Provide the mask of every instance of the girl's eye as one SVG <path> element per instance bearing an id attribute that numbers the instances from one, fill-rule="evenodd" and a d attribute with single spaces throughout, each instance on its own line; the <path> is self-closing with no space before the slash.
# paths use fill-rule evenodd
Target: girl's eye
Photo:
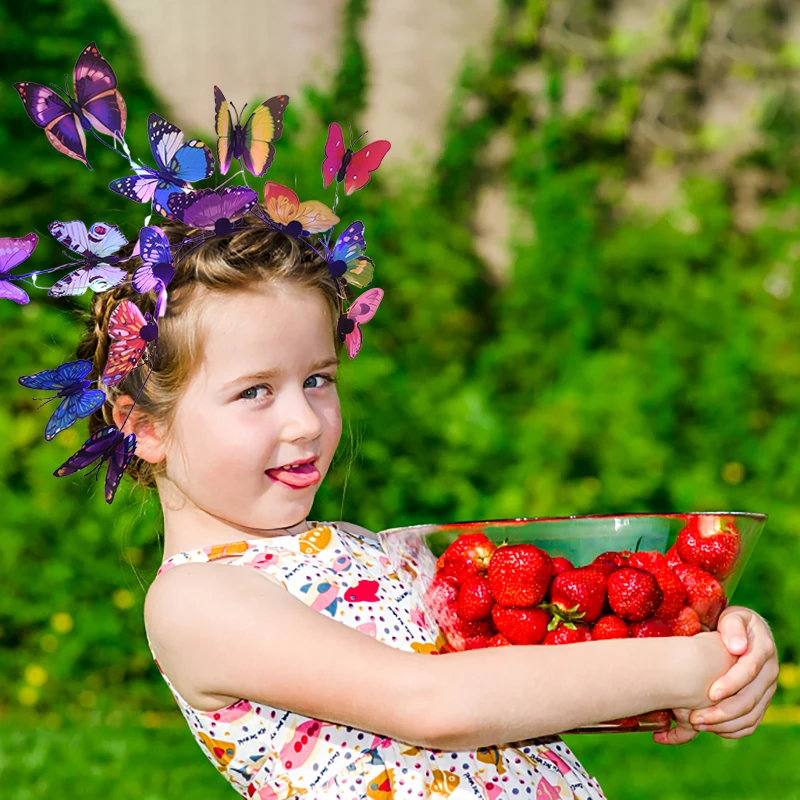
<path id="1" fill-rule="evenodd" d="M 308 388 L 321 388 L 326 385 L 331 385 L 336 383 L 336 377 L 331 375 L 325 374 L 317 374 L 309 377 L 307 380 L 310 381 L 316 378 L 322 379 L 322 383 L 315 386 L 312 386 Z"/>
<path id="2" fill-rule="evenodd" d="M 307 379 L 306 384 L 315 379 L 321 379 L 321 383 L 305 387 L 306 388 L 321 388 L 327 385 L 331 385 L 336 383 L 336 376 L 325 374 L 316 374 L 311 376 Z M 251 401 L 255 400 L 264 399 L 265 395 L 259 397 L 256 392 L 260 389 L 268 390 L 267 385 L 261 384 L 249 388 L 241 392 L 240 398 Z M 245 396 L 249 393 L 256 393 L 249 396 Z"/>

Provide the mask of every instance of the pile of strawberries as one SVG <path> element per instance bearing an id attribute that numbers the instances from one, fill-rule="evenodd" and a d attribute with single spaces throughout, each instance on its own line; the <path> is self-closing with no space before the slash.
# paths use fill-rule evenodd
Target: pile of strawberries
<path id="1" fill-rule="evenodd" d="M 709 516 L 687 516 L 687 523 L 666 555 L 660 552 L 607 551 L 597 556 L 591 564 L 575 567 L 567 558 L 553 557 L 533 544 L 495 544 L 480 532 L 459 536 L 437 560 L 436 574 L 424 598 L 454 651 L 508 645 L 553 645 L 602 639 L 663 636 L 687 636 L 713 629 L 728 600 L 721 582 L 732 573 L 741 553 L 741 537 L 732 518 Z"/>

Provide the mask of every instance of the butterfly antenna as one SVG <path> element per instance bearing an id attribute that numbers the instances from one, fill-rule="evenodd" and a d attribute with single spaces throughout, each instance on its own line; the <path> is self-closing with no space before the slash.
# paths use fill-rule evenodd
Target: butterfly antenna
<path id="1" fill-rule="evenodd" d="M 61 87 L 53 83 L 50 83 L 49 86 L 60 95 L 61 89 Z"/>
<path id="2" fill-rule="evenodd" d="M 91 132 L 95 139 L 97 139 L 101 144 L 116 153 L 120 155 L 127 160 L 128 160 L 127 156 L 120 152 L 116 147 L 109 144 L 102 139 L 93 128 Z M 116 140 L 116 131 L 115 133 L 115 142 Z"/>
<path id="3" fill-rule="evenodd" d="M 365 136 L 368 132 L 369 131 L 365 131 L 354 141 L 352 141 L 350 150 L 351 149 L 357 144 L 359 140 Z"/>
<path id="4" fill-rule="evenodd" d="M 67 95 L 72 100 L 72 96 L 69 90 L 68 85 L 68 75 L 64 73 L 64 83 L 65 91 Z"/>
<path id="5" fill-rule="evenodd" d="M 49 402 L 53 400 L 53 399 L 57 399 L 58 395 L 48 398 L 44 400 L 46 401 L 37 407 L 37 411 L 40 409 Z M 45 398 L 43 398 L 31 398 L 35 400 L 41 400 Z"/>

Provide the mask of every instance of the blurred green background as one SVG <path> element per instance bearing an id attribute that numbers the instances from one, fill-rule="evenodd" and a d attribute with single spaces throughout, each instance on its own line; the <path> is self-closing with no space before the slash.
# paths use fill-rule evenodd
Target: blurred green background
<path id="1" fill-rule="evenodd" d="M 766 512 L 771 518 L 733 601 L 761 612 L 774 629 L 782 664 L 779 691 L 757 734 L 732 742 L 706 733 L 682 749 L 659 747 L 646 736 L 567 737 L 610 798 L 799 797 L 797 762 L 800 752 L 800 587 L 800 415 L 800 304 L 793 286 L 800 258 L 798 128 L 800 121 L 800 24 L 791 0 L 660 2 L 659 37 L 615 26 L 614 0 L 563 2 L 499 0 L 500 11 L 485 58 L 465 57 L 448 109 L 443 146 L 430 172 L 388 162 L 367 190 L 346 199 L 344 219 L 362 219 L 386 301 L 366 330 L 364 349 L 341 373 L 347 427 L 335 465 L 318 495 L 312 518 L 350 520 L 375 529 L 432 521 L 615 512 L 729 510 Z M 57 302 L 30 286 L 31 305 L 0 304 L 0 577 L 0 796 L 37 799 L 79 786 L 84 797 L 232 796 L 226 782 L 213 776 L 151 659 L 143 631 L 142 601 L 162 559 L 158 500 L 124 481 L 112 508 L 90 480 L 51 476 L 86 437 L 80 424 L 47 443 L 41 438 L 52 404 L 41 410 L 17 378 L 71 359 L 89 297 Z M 53 219 L 117 223 L 131 239 L 143 222 L 144 209 L 106 190 L 108 181 L 125 174 L 123 161 L 90 140 L 92 171 L 56 152 L 26 116 L 11 83 L 22 80 L 60 83 L 91 39 L 113 65 L 128 107 L 128 141 L 135 156 L 149 160 L 144 121 L 153 109 L 168 116 L 156 86 L 146 84 L 137 42 L 103 1 L 41 0 L 20 4 L 4 0 L 0 5 L 0 197 L 3 236 L 41 235 L 30 268 L 53 266 L 61 256 L 46 230 Z M 370 78 L 362 39 L 367 0 L 347 2 L 340 65 L 326 87 L 310 87 L 290 105 L 271 180 L 297 186 L 301 198 L 325 199 L 318 170 L 328 121 L 358 124 Z M 491 270 L 474 244 L 477 225 L 508 231 L 509 268 Z M 476 197 L 488 186 L 503 192 L 508 205 L 476 219 Z"/>

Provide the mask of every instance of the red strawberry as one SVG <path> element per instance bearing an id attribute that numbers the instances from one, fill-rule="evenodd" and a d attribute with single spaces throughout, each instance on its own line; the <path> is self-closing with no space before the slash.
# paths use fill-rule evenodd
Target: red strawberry
<path id="1" fill-rule="evenodd" d="M 475 635 L 477 636 L 466 637 L 464 643 L 464 650 L 482 649 L 488 647 L 491 639 L 485 635 Z"/>
<path id="2" fill-rule="evenodd" d="M 677 537 L 676 545 L 679 553 L 684 562 L 701 567 L 721 580 L 730 575 L 741 553 L 741 537 L 734 521 L 730 518 L 703 515 L 690 517 L 687 524 Z"/>
<path id="3" fill-rule="evenodd" d="M 429 608 L 435 612 L 444 607 L 456 602 L 458 596 L 459 590 L 454 578 L 448 575 L 439 573 L 435 575 L 428 589 L 425 594 L 425 601 Z"/>
<path id="4" fill-rule="evenodd" d="M 666 556 L 667 562 L 670 568 L 674 570 L 675 566 L 679 564 L 684 563 L 679 554 L 675 543 L 667 551 Z"/>
<path id="5" fill-rule="evenodd" d="M 635 638 L 664 637 L 669 637 L 673 635 L 670 625 L 657 617 L 651 617 L 641 621 L 630 622 L 630 628 L 631 636 Z"/>
<path id="6" fill-rule="evenodd" d="M 457 608 L 454 604 L 443 607 L 435 617 L 446 636 L 457 641 L 471 636 L 482 635 L 492 635 L 494 632 L 491 620 L 464 621 L 458 616 Z"/>
<path id="7" fill-rule="evenodd" d="M 453 542 L 449 546 L 437 561 L 437 570 L 455 576 L 459 584 L 472 575 L 479 574 L 484 574 L 495 547 L 494 543 L 481 533 L 461 535 Z"/>
<path id="8" fill-rule="evenodd" d="M 695 635 L 701 631 L 701 624 L 698 616 L 694 609 L 688 606 L 684 606 L 678 615 L 672 619 L 667 620 L 674 636 L 691 636 Z"/>
<path id="9" fill-rule="evenodd" d="M 602 553 L 595 557 L 594 563 L 610 563 L 617 567 L 627 566 L 629 558 L 633 554 L 628 550 L 624 550 L 622 551 L 607 551 Z"/>
<path id="10" fill-rule="evenodd" d="M 568 617 L 579 614 L 583 621 L 594 621 L 601 615 L 606 595 L 607 579 L 601 570 L 591 566 L 567 570 L 555 576 L 550 585 L 549 592 L 552 603 L 558 609 L 555 613 L 570 612 L 561 616 Z"/>
<path id="11" fill-rule="evenodd" d="M 475 575 L 464 581 L 460 588 L 457 601 L 457 612 L 461 619 L 467 621 L 474 621 L 488 618 L 495 602 L 491 592 L 488 579 L 479 575 Z"/>
<path id="12" fill-rule="evenodd" d="M 626 622 L 618 616 L 612 614 L 600 617 L 592 628 L 592 636 L 593 640 L 611 639 L 620 638 L 628 638 L 630 635 L 630 631 Z"/>
<path id="13" fill-rule="evenodd" d="M 556 557 L 552 559 L 553 573 L 554 576 L 566 570 L 575 568 L 573 564 L 569 559 L 562 557 Z"/>
<path id="14" fill-rule="evenodd" d="M 648 571 L 630 567 L 623 567 L 614 572 L 608 579 L 608 599 L 610 607 L 615 614 L 627 620 L 636 621 L 642 620 L 652 615 L 663 599 L 663 595 L 655 577 Z"/>
<path id="15" fill-rule="evenodd" d="M 504 635 L 511 644 L 520 645 L 532 645 L 540 643 L 545 636 L 551 616 L 545 609 L 537 608 L 521 609 L 504 607 L 497 604 L 492 610 L 492 620 L 498 632 Z"/>
<path id="16" fill-rule="evenodd" d="M 510 646 L 512 643 L 501 633 L 497 633 L 489 639 L 488 647 Z"/>
<path id="17" fill-rule="evenodd" d="M 554 630 L 548 631 L 541 644 L 548 645 L 554 645 L 567 644 L 585 641 L 591 641 L 593 637 L 588 627 L 580 625 L 573 628 L 560 624 Z"/>
<path id="18" fill-rule="evenodd" d="M 663 600 L 655 612 L 655 616 L 665 620 L 670 619 L 678 614 L 686 599 L 686 590 L 682 583 L 669 567 L 665 555 L 656 551 L 646 551 L 632 554 L 630 561 L 631 566 L 649 571 L 655 576 L 663 595 Z"/>
<path id="19" fill-rule="evenodd" d="M 697 614 L 701 623 L 713 628 L 722 610 L 727 606 L 728 600 L 721 583 L 712 575 L 700 567 L 688 563 L 675 567 L 675 573 L 683 583 L 687 591 L 688 597 L 687 605 L 691 606 Z"/>
<path id="20" fill-rule="evenodd" d="M 492 594 L 499 605 L 509 608 L 523 608 L 541 603 L 547 590 L 552 574 L 552 559 L 545 551 L 531 544 L 503 545 L 495 549 L 489 561 L 488 574 Z"/>

